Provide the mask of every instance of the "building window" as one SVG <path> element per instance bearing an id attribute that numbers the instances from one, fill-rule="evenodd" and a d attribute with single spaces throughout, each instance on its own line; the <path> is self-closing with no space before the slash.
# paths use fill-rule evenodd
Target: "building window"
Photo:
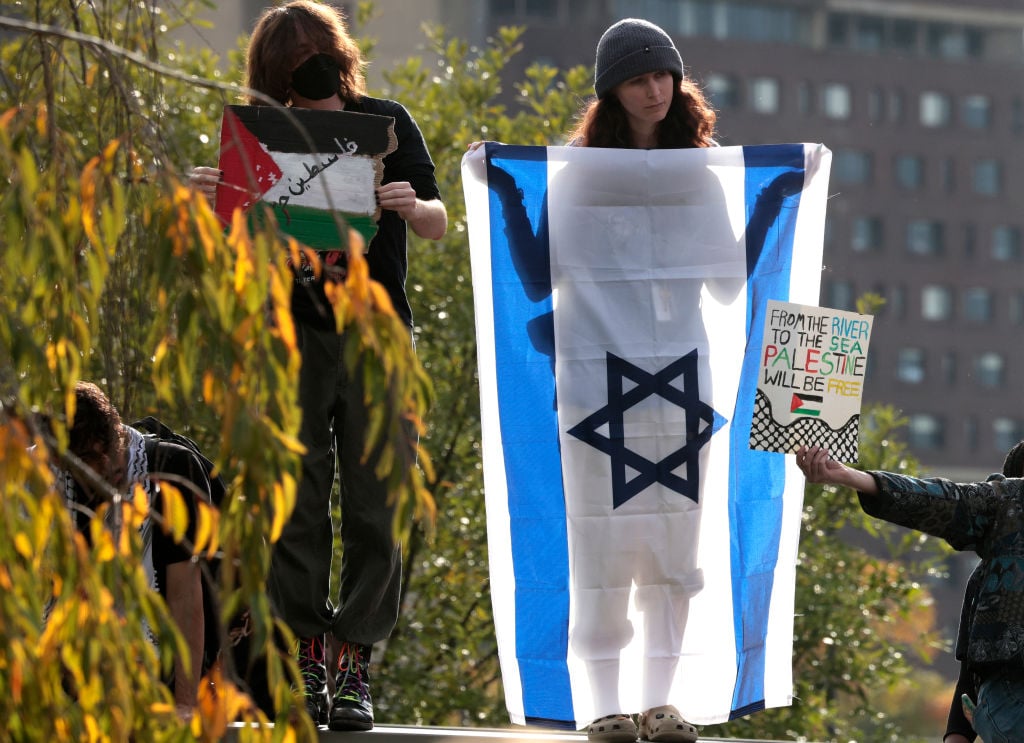
<path id="1" fill-rule="evenodd" d="M 973 167 L 972 183 L 975 193 L 990 196 L 998 195 L 1001 191 L 1001 170 L 1000 163 L 994 159 L 984 159 L 975 163 Z"/>
<path id="2" fill-rule="evenodd" d="M 978 425 L 975 416 L 966 416 L 964 420 L 964 435 L 966 448 L 971 451 L 976 451 L 978 447 Z"/>
<path id="3" fill-rule="evenodd" d="M 932 91 L 922 92 L 919 99 L 919 119 L 922 126 L 933 128 L 949 125 L 951 109 L 949 98 L 944 94 Z"/>
<path id="4" fill-rule="evenodd" d="M 834 171 L 838 182 L 849 184 L 865 184 L 871 181 L 872 173 L 872 161 L 870 153 L 851 150 L 842 150 L 834 153 Z"/>
<path id="5" fill-rule="evenodd" d="M 883 19 L 870 16 L 862 16 L 856 21 L 853 39 L 853 47 L 859 51 L 876 52 L 882 50 L 885 36 L 885 25 Z"/>
<path id="6" fill-rule="evenodd" d="M 993 352 L 988 352 L 980 355 L 975 361 L 975 373 L 977 380 L 980 385 L 985 387 L 994 388 L 1003 386 L 1004 380 L 1004 359 L 1000 354 Z"/>
<path id="7" fill-rule="evenodd" d="M 989 97 L 982 95 L 971 95 L 964 98 L 962 104 L 962 118 L 963 122 L 968 128 L 981 130 L 988 129 L 991 124 L 991 107 Z"/>
<path id="8" fill-rule="evenodd" d="M 813 86 L 807 81 L 801 81 L 797 83 L 796 93 L 797 99 L 797 110 L 802 115 L 807 115 L 812 112 L 814 103 L 813 96 Z"/>
<path id="9" fill-rule="evenodd" d="M 868 120 L 872 123 L 877 123 L 882 121 L 884 117 L 884 105 L 885 95 L 884 91 L 878 88 L 874 88 L 868 92 L 867 105 L 867 110 Z"/>
<path id="10" fill-rule="evenodd" d="M 921 312 L 923 319 L 931 321 L 940 321 L 947 320 L 952 316 L 953 304 L 952 293 L 948 287 L 937 285 L 927 285 L 922 288 L 921 295 Z"/>
<path id="11" fill-rule="evenodd" d="M 999 261 L 1020 261 L 1022 254 L 1022 248 L 1021 231 L 1017 226 L 999 225 L 993 228 L 992 237 L 992 257 Z"/>
<path id="12" fill-rule="evenodd" d="M 971 322 L 978 323 L 990 322 L 993 315 L 993 301 L 992 292 L 988 289 L 980 287 L 975 287 L 964 290 L 964 318 Z"/>
<path id="13" fill-rule="evenodd" d="M 927 29 L 927 50 L 930 55 L 946 59 L 963 59 L 979 56 L 982 48 L 982 34 L 977 30 L 958 25 L 935 23 L 929 25 Z"/>
<path id="14" fill-rule="evenodd" d="M 880 217 L 862 216 L 854 218 L 851 227 L 851 248 L 857 252 L 876 251 L 882 249 L 883 237 L 883 224 Z"/>
<path id="15" fill-rule="evenodd" d="M 750 106 L 753 111 L 764 114 L 773 114 L 779 111 L 779 81 L 773 78 L 760 77 L 752 79 L 749 86 L 750 98 Z"/>
<path id="16" fill-rule="evenodd" d="M 810 12 L 795 8 L 775 7 L 762 3 L 744 3 L 729 2 L 715 4 L 715 9 L 720 12 L 717 19 L 724 19 L 725 36 L 747 40 L 806 45 L 811 42 L 811 29 Z M 679 5 L 675 1 L 666 5 Z"/>
<path id="17" fill-rule="evenodd" d="M 822 90 L 822 111 L 828 118 L 837 119 L 846 119 L 850 117 L 852 109 L 850 87 L 841 83 L 827 83 Z"/>
<path id="18" fill-rule="evenodd" d="M 1024 423 L 1020 420 L 1004 417 L 1000 417 L 993 420 L 992 426 L 994 447 L 998 451 L 1004 453 L 1014 446 L 1024 438 Z"/>
<path id="19" fill-rule="evenodd" d="M 828 15 L 827 30 L 828 44 L 833 47 L 838 48 L 845 48 L 848 42 L 852 20 L 848 15 L 841 13 L 832 13 Z"/>
<path id="20" fill-rule="evenodd" d="M 558 0 L 525 0 L 525 10 L 527 15 L 536 18 L 556 18 L 558 14 Z"/>
<path id="21" fill-rule="evenodd" d="M 712 74 L 707 77 L 706 84 L 706 90 L 714 107 L 720 110 L 733 109 L 737 107 L 739 102 L 738 85 L 736 78 L 732 75 Z"/>
<path id="22" fill-rule="evenodd" d="M 957 358 L 955 352 L 949 351 L 942 355 L 940 363 L 940 373 L 943 380 L 946 384 L 951 386 L 956 383 L 957 363 Z"/>
<path id="23" fill-rule="evenodd" d="M 907 250 L 913 254 L 922 255 L 938 255 L 944 252 L 944 232 L 942 224 L 932 220 L 921 219 L 910 221 L 907 226 Z"/>
<path id="24" fill-rule="evenodd" d="M 902 285 L 894 285 L 885 293 L 886 299 L 885 309 L 891 313 L 894 318 L 901 318 L 905 317 L 906 311 L 906 288 Z"/>
<path id="25" fill-rule="evenodd" d="M 618 0 L 615 5 L 619 17 L 636 17 L 639 11 L 639 16 L 657 23 L 656 17 L 659 13 L 668 16 L 661 25 L 669 30 L 675 24 L 682 35 L 711 37 L 715 35 L 714 7 L 709 2 L 663 2 L 656 8 L 652 8 L 649 2 L 638 9 L 636 0 Z M 599 14 L 602 3 L 595 3 L 591 0 L 579 0 L 590 6 L 598 6 Z"/>
<path id="26" fill-rule="evenodd" d="M 604 9 L 590 0 L 569 0 L 568 5 L 568 18 L 575 22 L 589 20 L 594 20 L 601 21 L 605 20 Z M 671 26 L 666 28 L 671 31 Z"/>
<path id="27" fill-rule="evenodd" d="M 941 449 L 944 445 L 944 421 L 939 417 L 927 414 L 916 414 L 910 416 L 908 420 L 908 442 L 911 447 L 921 450 L 930 449 L 928 450 Z"/>
<path id="28" fill-rule="evenodd" d="M 902 187 L 909 190 L 918 190 L 922 188 L 924 183 L 924 162 L 922 157 L 914 155 L 901 155 L 896 157 L 895 167 L 895 171 L 897 183 Z"/>
<path id="29" fill-rule="evenodd" d="M 853 311 L 855 302 L 853 286 L 851 282 L 845 281 L 830 280 L 825 283 L 824 292 L 824 305 L 831 308 L 850 311 Z"/>
<path id="30" fill-rule="evenodd" d="M 919 384 L 925 380 L 925 354 L 923 349 L 917 348 L 904 348 L 899 351 L 897 365 L 897 378 L 901 381 L 910 384 Z"/>
<path id="31" fill-rule="evenodd" d="M 889 104 L 888 108 L 890 121 L 894 123 L 903 123 L 905 114 L 905 99 L 902 90 L 892 90 L 889 94 Z"/>
<path id="32" fill-rule="evenodd" d="M 917 44 L 918 24 L 913 21 L 905 20 L 893 20 L 891 26 L 891 47 L 896 53 L 908 54 L 917 52 Z"/>
<path id="33" fill-rule="evenodd" d="M 517 4 L 516 0 L 490 0 L 490 15 L 497 17 L 501 17 L 514 16 L 517 11 Z"/>
<path id="34" fill-rule="evenodd" d="M 964 255 L 969 258 L 974 256 L 977 242 L 977 231 L 975 225 L 972 223 L 967 223 L 964 225 L 963 236 Z"/>
<path id="35" fill-rule="evenodd" d="M 946 157 L 941 160 L 940 169 L 940 178 L 943 190 L 947 193 L 953 193 L 956 185 L 956 175 L 955 160 L 950 157 Z"/>
<path id="36" fill-rule="evenodd" d="M 1009 300 L 1009 320 L 1014 325 L 1024 325 L 1024 292 L 1015 292 L 1010 295 Z"/>

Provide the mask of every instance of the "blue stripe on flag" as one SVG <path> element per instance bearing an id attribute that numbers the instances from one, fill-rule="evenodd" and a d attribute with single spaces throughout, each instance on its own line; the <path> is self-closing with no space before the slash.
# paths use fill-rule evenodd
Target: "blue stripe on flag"
<path id="1" fill-rule="evenodd" d="M 524 711 L 528 722 L 574 726 L 572 698 L 568 669 L 569 583 L 567 532 L 555 403 L 554 356 L 550 268 L 546 220 L 547 164 L 546 148 L 486 145 L 487 155 L 497 379 L 500 427 L 508 486 L 508 505 L 511 523 L 513 569 L 515 578 L 516 652 L 520 673 Z"/>
<path id="2" fill-rule="evenodd" d="M 730 455 L 730 509 L 734 618 L 736 636 L 738 680 L 733 699 L 733 718 L 764 708 L 766 638 L 775 567 L 778 558 L 783 491 L 785 484 L 785 454 L 749 450 L 749 439 L 757 381 L 767 299 L 787 299 L 789 295 L 792 252 L 800 194 L 804 181 L 804 149 L 802 145 L 744 147 L 747 228 L 746 235 L 748 285 L 747 314 L 747 351 L 744 360 L 731 432 Z M 763 488 L 744 488 L 739 481 L 763 484 Z"/>

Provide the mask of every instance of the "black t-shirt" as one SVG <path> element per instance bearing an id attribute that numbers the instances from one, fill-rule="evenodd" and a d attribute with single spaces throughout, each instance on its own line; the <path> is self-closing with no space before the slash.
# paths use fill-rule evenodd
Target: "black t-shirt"
<path id="1" fill-rule="evenodd" d="M 419 199 L 427 201 L 441 198 L 434 174 L 434 166 L 418 126 L 406 109 L 396 101 L 364 97 L 357 102 L 346 105 L 346 111 L 394 117 L 397 149 L 385 157 L 382 184 L 405 181 L 410 183 Z M 398 315 L 408 326 L 412 326 L 412 314 L 405 290 L 408 265 L 406 238 L 406 223 L 394 211 L 382 210 L 377 232 L 367 247 L 367 259 L 371 278 L 380 283 L 388 293 Z M 292 299 L 292 313 L 296 320 L 321 329 L 332 329 L 336 325 L 325 296 L 322 282 L 295 284 Z"/>
<path id="2" fill-rule="evenodd" d="M 147 464 L 148 474 L 153 485 L 149 512 L 163 516 L 163 490 L 155 484 L 164 476 L 180 491 L 188 513 L 188 525 L 185 535 L 187 541 L 192 542 L 196 521 L 195 492 L 183 483 L 190 482 L 209 500 L 209 484 L 204 468 L 191 451 L 177 444 L 158 440 L 155 445 L 155 454 Z M 151 517 L 144 520 L 141 530 L 145 546 L 147 539 L 153 573 L 150 577 L 161 595 L 166 598 L 167 579 L 166 574 L 169 565 L 190 560 L 192 553 Z M 71 514 L 79 530 L 88 538 L 89 532 L 89 517 L 86 513 L 76 510 Z M 77 484 L 73 484 L 74 492 L 69 499 L 93 509 L 96 505 L 86 498 Z M 147 562 L 145 553 L 142 558 Z"/>

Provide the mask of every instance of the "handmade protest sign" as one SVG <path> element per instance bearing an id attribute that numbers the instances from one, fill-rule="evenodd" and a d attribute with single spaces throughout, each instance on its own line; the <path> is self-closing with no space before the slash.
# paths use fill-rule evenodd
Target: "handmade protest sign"
<path id="1" fill-rule="evenodd" d="M 383 157 L 397 148 L 393 118 L 359 113 L 264 106 L 228 105 L 223 113 L 219 167 L 224 174 L 217 190 L 215 211 L 227 226 L 235 209 L 241 209 L 256 225 L 273 218 L 280 230 L 315 250 L 335 250 L 347 244 L 347 236 L 338 227 L 344 224 L 360 233 L 367 244 L 376 232 L 379 212 L 374 193 L 383 176 Z"/>
<path id="2" fill-rule="evenodd" d="M 860 410 L 872 322 L 871 316 L 833 309 L 769 300 L 765 320 L 760 371 L 749 444 L 751 449 L 791 453 L 804 444 L 826 447 L 833 457 L 842 461 L 857 461 Z"/>

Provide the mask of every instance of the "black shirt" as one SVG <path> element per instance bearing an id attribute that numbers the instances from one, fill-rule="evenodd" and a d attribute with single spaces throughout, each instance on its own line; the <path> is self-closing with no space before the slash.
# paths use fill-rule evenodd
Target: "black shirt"
<path id="1" fill-rule="evenodd" d="M 383 173 L 382 184 L 405 181 L 410 183 L 419 199 L 426 201 L 439 199 L 440 195 L 434 174 L 434 166 L 418 126 L 406 109 L 400 104 L 391 100 L 363 97 L 358 102 L 346 104 L 346 111 L 394 117 L 397 148 L 383 159 Z M 380 283 L 388 293 L 398 315 L 408 327 L 412 327 L 412 313 L 405 290 L 408 265 L 406 240 L 407 232 L 406 222 L 394 211 L 382 210 L 376 234 L 371 240 L 367 249 L 367 259 L 371 278 Z M 292 297 L 292 313 L 296 320 L 324 330 L 336 327 L 321 282 L 295 285 Z"/>

